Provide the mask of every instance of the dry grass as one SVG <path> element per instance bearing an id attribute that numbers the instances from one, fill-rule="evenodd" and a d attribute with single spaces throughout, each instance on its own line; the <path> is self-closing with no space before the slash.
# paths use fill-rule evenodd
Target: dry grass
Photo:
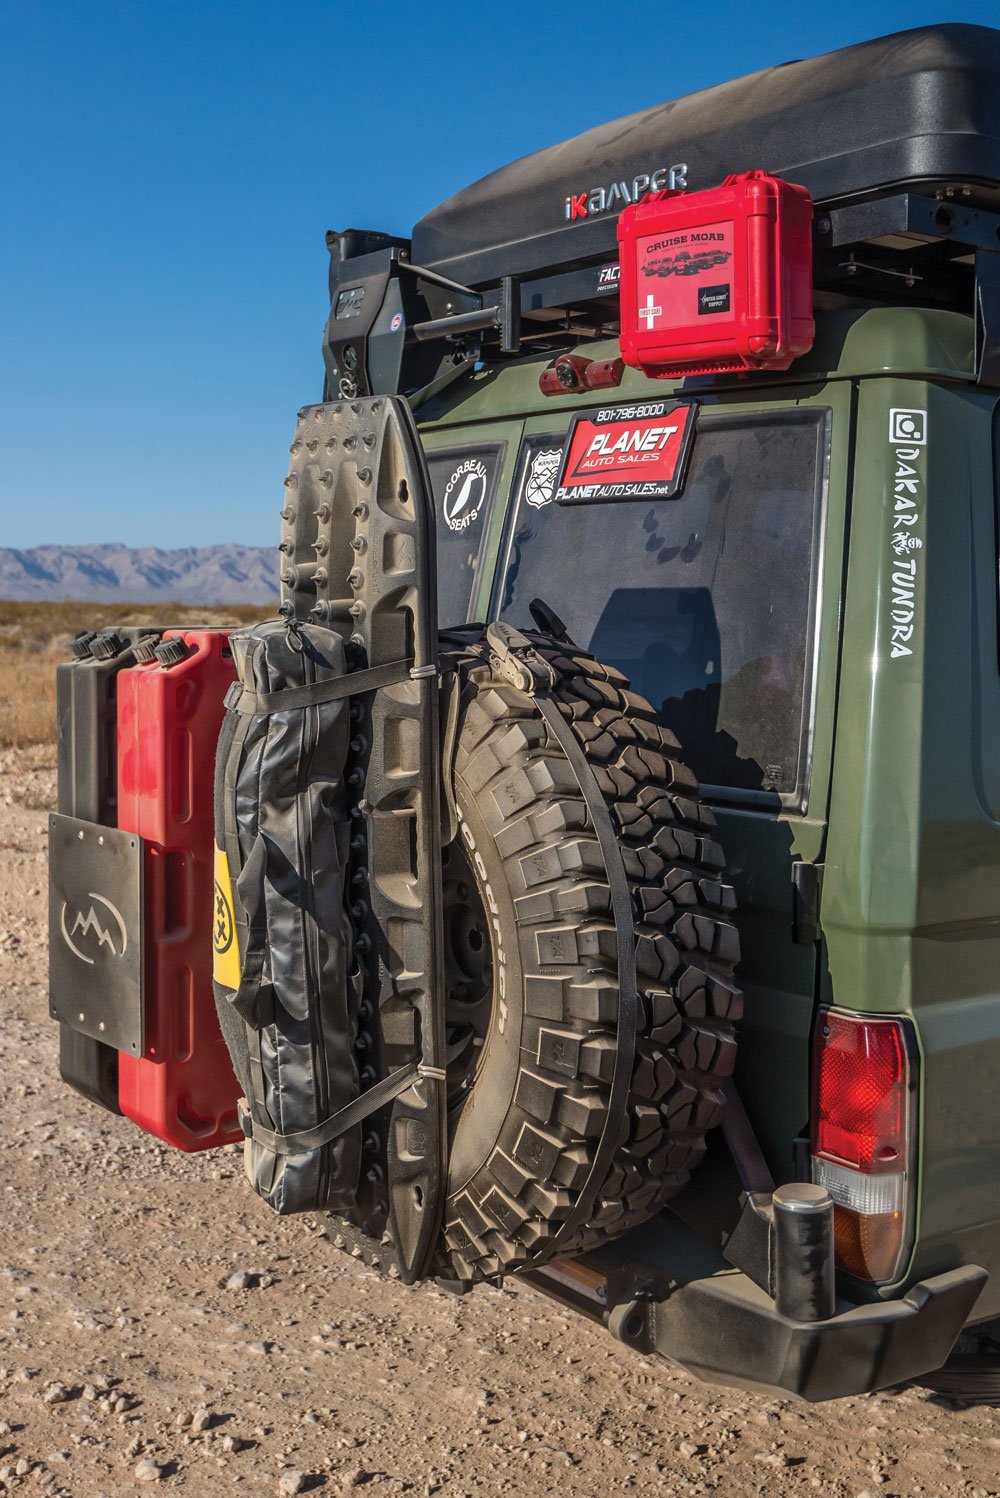
<path id="1" fill-rule="evenodd" d="M 37 603 L 0 601 L 0 749 L 55 742 L 55 667 L 70 657 L 69 643 L 80 631 L 132 624 L 162 624 L 166 627 L 223 627 L 249 623 L 274 615 L 271 607 L 244 605 L 207 609 L 176 605 L 97 604 L 82 602 Z"/>
<path id="2" fill-rule="evenodd" d="M 174 604 L 139 605 L 64 601 L 56 602 L 17 602 L 0 600 L 0 649 L 23 648 L 34 651 L 49 649 L 66 654 L 72 637 L 85 630 L 99 630 L 114 626 L 160 624 L 166 627 L 222 627 L 254 622 L 274 615 L 272 606 L 237 605 L 208 608 Z"/>
<path id="3" fill-rule="evenodd" d="M 55 653 L 32 653 L 19 649 L 0 648 L 0 748 L 18 747 L 55 741 L 55 667 L 66 655 Z"/>

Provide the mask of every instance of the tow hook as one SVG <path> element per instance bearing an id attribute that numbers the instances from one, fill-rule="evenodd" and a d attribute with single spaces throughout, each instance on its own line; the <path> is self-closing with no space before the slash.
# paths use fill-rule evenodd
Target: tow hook
<path id="1" fill-rule="evenodd" d="M 610 1311 L 607 1323 L 608 1329 L 617 1340 L 637 1351 L 648 1354 L 655 1351 L 655 1326 L 654 1322 L 656 1306 L 651 1285 L 635 1285 L 631 1296 L 615 1305 Z"/>

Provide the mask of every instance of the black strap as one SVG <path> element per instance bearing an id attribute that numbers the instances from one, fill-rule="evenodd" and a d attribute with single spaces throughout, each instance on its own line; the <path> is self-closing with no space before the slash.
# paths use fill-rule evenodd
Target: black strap
<path id="1" fill-rule="evenodd" d="M 454 786 L 453 768 L 457 746 L 460 701 L 461 693 L 459 678 L 455 672 L 445 669 L 442 674 L 441 700 L 443 707 L 440 749 L 442 802 L 442 848 L 456 839 L 459 834 L 459 818 Z"/>
<path id="2" fill-rule="evenodd" d="M 421 1073 L 420 1063 L 412 1063 L 394 1071 L 321 1123 L 309 1129 L 288 1133 L 281 1133 L 267 1129 L 252 1118 L 245 1099 L 240 1101 L 240 1120 L 245 1134 L 255 1142 L 279 1155 L 299 1154 L 317 1149 L 339 1137 L 357 1124 L 395 1099 L 413 1083 Z"/>
<path id="3" fill-rule="evenodd" d="M 588 809 L 606 869 L 616 930 L 619 980 L 619 1018 L 617 1047 L 604 1127 L 583 1186 L 571 1210 L 549 1244 L 546 1259 L 555 1256 L 580 1227 L 587 1223 L 618 1146 L 625 1118 L 635 1056 L 639 1006 L 635 958 L 634 911 L 620 845 L 607 805 L 579 739 L 550 694 L 559 674 L 534 643 L 511 626 L 489 626 L 486 639 L 499 665 L 513 678 L 517 672 L 525 683 L 521 688 L 533 696 L 548 727 L 573 770 Z"/>
<path id="4" fill-rule="evenodd" d="M 568 1216 L 564 1219 L 550 1245 L 550 1254 L 558 1251 L 589 1219 L 600 1187 L 606 1179 L 613 1157 L 620 1144 L 634 1064 L 638 1019 L 638 995 L 635 956 L 634 910 L 619 843 L 608 808 L 580 742 L 548 693 L 543 691 L 535 697 L 543 717 L 574 771 L 588 808 L 606 867 L 617 936 L 619 983 L 619 1005 L 617 1047 L 605 1123 L 587 1178 Z"/>
<path id="5" fill-rule="evenodd" d="M 283 711 L 319 705 L 384 688 L 410 679 L 411 661 L 400 660 L 321 681 L 263 692 L 255 692 L 237 682 L 226 697 L 226 706 L 243 714 L 263 716 Z"/>
<path id="6" fill-rule="evenodd" d="M 248 1024 L 245 1019 L 248 1050 L 249 1080 L 257 1114 L 265 1125 L 273 1122 L 265 1107 L 266 1087 L 261 1050 L 261 1025 L 267 1018 L 261 1011 L 261 989 L 266 943 L 266 930 L 261 930 L 264 896 L 264 868 L 254 888 L 252 919 L 244 909 L 239 922 L 234 921 L 235 936 L 238 941 L 241 928 L 246 931 L 245 946 L 241 953 L 240 975 L 241 1007 L 253 1017 Z M 225 773 L 225 847 L 231 879 L 235 870 L 243 871 L 243 860 L 237 816 L 238 785 L 245 744 L 254 722 L 250 715 L 235 715 L 233 732 Z M 253 660 L 263 652 L 264 644 L 259 636 L 248 641 L 245 668 L 248 674 L 253 673 Z M 233 891 L 234 916 L 238 900 L 243 898 L 237 874 Z"/>

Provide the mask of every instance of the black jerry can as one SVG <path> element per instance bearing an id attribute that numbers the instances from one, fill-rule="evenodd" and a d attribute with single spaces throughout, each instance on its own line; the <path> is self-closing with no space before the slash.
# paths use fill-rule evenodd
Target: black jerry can
<path id="1" fill-rule="evenodd" d="M 86 633 L 73 642 L 74 658 L 56 668 L 57 732 L 57 812 L 106 826 L 117 826 L 117 672 L 136 663 L 136 649 L 144 639 L 155 644 L 162 630 L 144 625 Z M 59 1068 L 62 1079 L 82 1095 L 111 1112 L 121 1113 L 118 1098 L 118 1052 L 112 1047 L 59 1022 Z"/>

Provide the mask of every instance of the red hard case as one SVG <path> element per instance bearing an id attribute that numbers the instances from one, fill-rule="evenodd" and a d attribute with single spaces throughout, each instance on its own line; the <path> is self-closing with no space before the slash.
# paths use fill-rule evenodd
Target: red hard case
<path id="1" fill-rule="evenodd" d="M 810 348 L 814 337 L 812 294 L 812 202 L 805 189 L 759 171 L 728 177 L 721 187 L 698 192 L 666 191 L 652 194 L 621 212 L 618 228 L 620 254 L 621 351 L 624 361 L 652 378 L 766 369 L 783 370 Z"/>
<path id="2" fill-rule="evenodd" d="M 240 1092 L 219 1027 L 213 994 L 211 921 L 214 875 L 214 761 L 227 690 L 236 674 L 226 631 L 174 631 L 163 638 L 183 641 L 187 653 L 175 664 L 151 662 L 122 671 L 118 678 L 118 825 L 145 839 L 145 1047 L 141 1058 L 121 1053 L 119 1061 L 119 1101 L 123 1113 L 148 1132 L 187 1152 L 204 1150 L 242 1139 L 235 1110 Z"/>

